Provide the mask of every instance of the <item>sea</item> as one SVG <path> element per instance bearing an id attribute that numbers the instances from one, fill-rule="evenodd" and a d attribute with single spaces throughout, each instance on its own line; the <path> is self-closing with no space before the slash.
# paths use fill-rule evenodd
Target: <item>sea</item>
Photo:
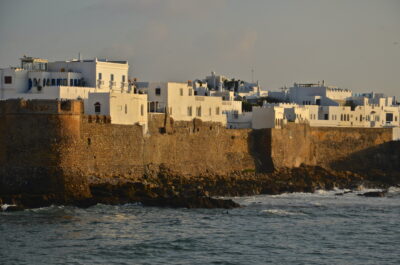
<path id="1" fill-rule="evenodd" d="M 0 264 L 256 264 L 400 264 L 400 188 L 390 188 L 387 196 L 382 198 L 361 197 L 357 195 L 371 190 L 344 193 L 344 190 L 318 191 L 312 194 L 306 193 L 296 193 L 232 198 L 244 207 L 233 209 L 181 209 L 145 207 L 139 204 L 130 204 L 115 206 L 101 204 L 85 209 L 67 206 L 54 206 L 17 212 L 0 212 Z"/>

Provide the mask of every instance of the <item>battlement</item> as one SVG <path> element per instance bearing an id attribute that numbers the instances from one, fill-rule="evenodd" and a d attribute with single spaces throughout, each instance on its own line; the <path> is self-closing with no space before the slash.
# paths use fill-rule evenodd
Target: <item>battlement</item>
<path id="1" fill-rule="evenodd" d="M 0 115 L 3 114 L 60 114 L 73 115 L 82 114 L 84 110 L 83 101 L 77 100 L 68 100 L 64 101 L 52 100 L 33 100 L 13 99 L 4 101 L 0 101 Z"/>

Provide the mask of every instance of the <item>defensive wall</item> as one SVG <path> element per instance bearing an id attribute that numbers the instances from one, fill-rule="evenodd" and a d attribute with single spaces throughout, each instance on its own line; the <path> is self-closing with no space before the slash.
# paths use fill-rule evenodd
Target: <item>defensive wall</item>
<path id="1" fill-rule="evenodd" d="M 136 179 L 148 175 L 156 175 L 160 168 L 168 168 L 181 175 L 189 177 L 204 175 L 229 175 L 232 171 L 241 172 L 245 171 L 268 172 L 284 167 L 295 167 L 305 164 L 340 170 L 351 170 L 355 167 L 359 170 L 390 166 L 394 169 L 398 169 L 398 149 L 392 150 L 391 157 L 387 159 L 386 148 L 392 148 L 392 130 L 387 128 L 317 128 L 302 124 L 289 124 L 281 129 L 264 129 L 260 130 L 240 129 L 226 129 L 217 123 L 203 122 L 198 119 L 188 122 L 178 122 L 163 114 L 149 114 L 149 132 L 143 135 L 143 128 L 138 125 L 113 125 L 108 116 L 88 116 L 83 114 L 83 103 L 79 101 L 68 101 L 64 102 L 45 100 L 26 101 L 22 100 L 9 100 L 0 102 L 0 194 L 21 193 L 54 194 L 61 200 L 91 196 L 87 181 L 92 177 L 103 177 L 119 179 Z"/>

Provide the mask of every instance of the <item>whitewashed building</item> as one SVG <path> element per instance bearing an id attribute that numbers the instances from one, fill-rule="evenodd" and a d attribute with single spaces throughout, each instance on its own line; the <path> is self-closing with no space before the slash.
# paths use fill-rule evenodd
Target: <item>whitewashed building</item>
<path id="1" fill-rule="evenodd" d="M 253 107 L 252 129 L 273 128 L 280 128 L 288 122 L 303 123 L 307 123 L 311 126 L 318 127 L 365 127 L 369 128 L 392 127 L 400 127 L 400 106 L 391 104 L 389 98 L 380 98 L 377 104 L 370 104 L 366 98 L 364 105 L 356 106 L 328 106 L 306 105 L 300 105 L 287 103 L 271 104 L 265 104 L 261 107 Z"/>
<path id="2" fill-rule="evenodd" d="M 327 86 L 324 81 L 316 83 L 295 83 L 291 88 L 285 88 L 278 92 L 269 91 L 268 95 L 273 98 L 287 102 L 293 103 L 301 105 L 312 105 L 331 106 L 335 106 L 344 105 L 348 99 L 352 98 L 352 91 L 348 89 L 339 88 L 332 86 Z"/>
<path id="3" fill-rule="evenodd" d="M 78 60 L 49 62 L 44 59 L 29 57 L 24 56 L 21 60 L 21 66 L 1 69 L 0 98 L 2 100 L 15 98 L 32 99 L 74 99 L 79 98 L 84 99 L 88 97 L 88 93 L 97 91 L 99 92 L 116 91 L 125 91 L 129 90 L 128 75 L 128 70 L 129 66 L 127 61 L 111 61 L 95 59 L 91 60 Z"/>
<path id="4" fill-rule="evenodd" d="M 129 66 L 127 61 L 110 61 L 105 59 L 77 60 L 49 62 L 48 60 L 23 56 L 20 67 L 11 67 L 0 70 L 0 100 L 20 98 L 28 100 L 35 99 L 53 99 L 57 100 L 78 99 L 83 100 L 86 114 L 93 115 L 109 115 L 113 124 L 140 124 L 147 128 L 147 95 L 142 95 L 134 94 L 134 86 L 128 81 L 128 74 Z"/>
<path id="5" fill-rule="evenodd" d="M 85 113 L 89 115 L 106 115 L 111 117 L 111 123 L 116 124 L 129 125 L 138 124 L 144 127 L 144 132 L 147 132 L 148 125 L 147 112 L 147 95 L 143 94 L 126 93 L 116 92 L 97 92 L 95 93 L 90 93 L 87 101 L 85 105 Z"/>
<path id="6" fill-rule="evenodd" d="M 148 83 L 142 83 L 138 84 L 139 93 L 147 93 L 148 99 L 148 106 L 149 112 L 168 112 L 171 117 L 176 120 L 189 121 L 195 118 L 198 118 L 204 121 L 219 122 L 224 125 L 228 125 L 228 114 L 230 113 L 238 115 L 242 113 L 242 102 L 233 100 L 232 98 L 228 98 L 225 100 L 220 96 L 214 96 L 196 95 L 191 82 L 184 83 L 178 82 L 150 82 Z"/>

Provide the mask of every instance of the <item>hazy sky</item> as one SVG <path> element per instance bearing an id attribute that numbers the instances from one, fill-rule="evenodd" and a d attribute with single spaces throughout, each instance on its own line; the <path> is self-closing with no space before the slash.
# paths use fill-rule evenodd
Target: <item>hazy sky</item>
<path id="1" fill-rule="evenodd" d="M 131 67 L 130 74 L 144 81 L 182 81 L 204 77 L 212 71 L 241 79 L 251 81 L 251 68 L 255 69 L 255 76 L 264 88 L 273 89 L 299 81 L 313 81 L 324 80 L 329 84 L 351 89 L 356 92 L 382 91 L 400 97 L 400 1 L 336 0 L 247 0 L 84 0 L 0 0 L 0 67 L 14 66 L 19 64 L 18 60 L 23 54 L 55 60 L 77 58 L 80 51 L 84 58 L 128 59 Z"/>

